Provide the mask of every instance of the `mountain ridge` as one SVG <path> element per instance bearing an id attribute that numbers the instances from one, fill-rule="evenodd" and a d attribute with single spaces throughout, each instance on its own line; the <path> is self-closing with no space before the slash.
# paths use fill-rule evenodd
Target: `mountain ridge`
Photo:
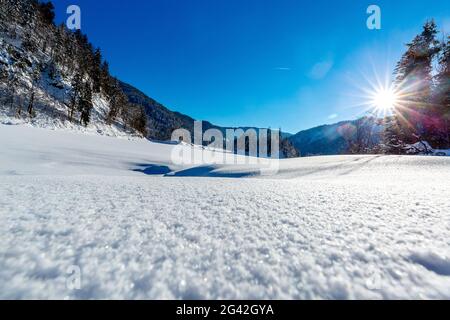
<path id="1" fill-rule="evenodd" d="M 300 131 L 288 138 L 295 148 L 300 151 L 302 156 L 336 155 L 353 153 L 351 151 L 352 144 L 357 137 L 359 133 L 365 134 L 369 140 L 367 146 L 374 146 L 381 141 L 382 137 L 381 125 L 377 123 L 378 119 L 371 117 L 363 117 L 358 119 L 341 121 L 333 124 L 327 124 Z"/>

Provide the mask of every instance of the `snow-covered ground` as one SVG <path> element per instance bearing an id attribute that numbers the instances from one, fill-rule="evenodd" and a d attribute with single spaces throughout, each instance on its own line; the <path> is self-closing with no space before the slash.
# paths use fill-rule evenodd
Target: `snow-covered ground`
<path id="1" fill-rule="evenodd" d="M 322 298 L 326 299 L 369 298 L 450 298 L 450 157 L 344 156 L 282 160 L 277 175 L 259 176 L 258 165 L 210 165 L 184 166 L 170 163 L 173 145 L 38 129 L 22 125 L 0 125 L 0 298 L 85 298 L 180 299 L 227 298 L 231 299 L 268 298 Z M 73 290 L 73 279 L 81 279 L 79 290 Z"/>

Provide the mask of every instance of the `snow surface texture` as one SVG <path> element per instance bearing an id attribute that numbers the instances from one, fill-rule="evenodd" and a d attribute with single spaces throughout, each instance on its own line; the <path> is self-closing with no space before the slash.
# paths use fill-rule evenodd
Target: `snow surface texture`
<path id="1" fill-rule="evenodd" d="M 282 160 L 278 175 L 262 177 L 253 167 L 223 165 L 187 167 L 172 164 L 169 159 L 173 145 L 152 143 L 39 129 L 20 125 L 0 126 L 0 298 L 139 299 L 216 299 L 270 299 L 347 299 L 450 298 L 450 158 L 435 157 L 340 156 Z M 80 290 L 74 290 L 70 285 L 72 266 L 77 266 L 81 273 Z"/>

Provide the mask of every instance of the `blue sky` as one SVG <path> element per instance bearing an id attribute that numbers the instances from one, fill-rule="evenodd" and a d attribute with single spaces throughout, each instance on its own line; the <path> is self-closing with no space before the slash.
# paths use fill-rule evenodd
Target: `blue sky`
<path id="1" fill-rule="evenodd" d="M 82 12 L 82 30 L 94 45 L 100 47 L 114 75 L 138 88 L 170 109 L 223 126 L 251 126 L 280 128 L 292 133 L 318 125 L 356 118 L 365 112 L 359 104 L 363 99 L 361 88 L 385 74 L 389 74 L 403 51 L 403 45 L 419 32 L 423 23 L 433 17 L 441 29 L 450 34 L 450 0 L 390 0 L 384 1 L 342 0 L 338 1 L 322 0 L 307 1 L 289 0 L 131 0 L 124 3 L 101 0 L 55 0 L 58 22 L 65 21 L 67 5 L 78 4 Z M 382 12 L 382 30 L 368 30 L 366 9 L 371 4 L 380 5 Z"/>

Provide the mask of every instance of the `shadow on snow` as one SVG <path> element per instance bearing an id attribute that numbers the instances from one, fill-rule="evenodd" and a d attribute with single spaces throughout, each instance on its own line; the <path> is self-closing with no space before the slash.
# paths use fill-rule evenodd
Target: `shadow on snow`
<path id="1" fill-rule="evenodd" d="M 134 169 L 131 171 L 142 173 L 148 175 L 158 175 L 166 177 L 203 177 L 226 178 L 239 178 L 251 176 L 252 174 L 248 172 L 230 172 L 216 171 L 218 167 L 212 166 L 202 166 L 190 168 L 178 171 L 172 171 L 168 166 L 152 164 L 137 164 L 138 169 Z"/>

